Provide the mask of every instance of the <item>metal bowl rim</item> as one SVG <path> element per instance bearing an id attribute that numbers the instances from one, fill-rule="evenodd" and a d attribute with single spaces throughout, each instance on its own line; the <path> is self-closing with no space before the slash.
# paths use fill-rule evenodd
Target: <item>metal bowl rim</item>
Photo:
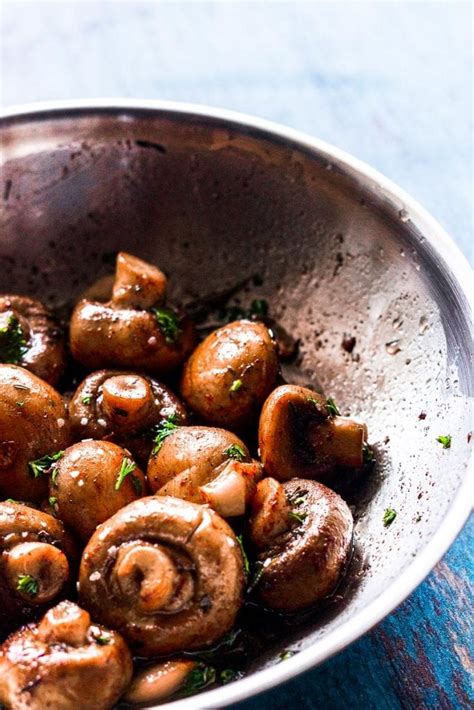
<path id="1" fill-rule="evenodd" d="M 238 128 L 291 144 L 307 153 L 324 159 L 357 177 L 369 192 L 378 187 L 380 195 L 409 212 L 411 220 L 422 227 L 423 235 L 441 262 L 447 266 L 468 303 L 472 304 L 472 271 L 465 257 L 438 222 L 416 201 L 397 185 L 371 166 L 331 144 L 302 132 L 271 121 L 234 111 L 200 104 L 144 99 L 105 98 L 38 102 L 10 107 L 0 111 L 0 127 L 11 122 L 34 121 L 83 115 L 89 112 L 106 114 L 134 112 L 155 112 L 162 115 L 174 114 L 234 124 Z M 348 620 L 312 645 L 284 662 L 257 672 L 233 683 L 190 698 L 158 706 L 162 710 L 192 710 L 223 707 L 249 698 L 289 680 L 326 660 L 346 647 L 380 622 L 408 597 L 426 577 L 448 549 L 466 521 L 472 508 L 472 489 L 473 469 L 472 464 L 438 529 L 430 540 L 398 578 L 378 597 Z"/>

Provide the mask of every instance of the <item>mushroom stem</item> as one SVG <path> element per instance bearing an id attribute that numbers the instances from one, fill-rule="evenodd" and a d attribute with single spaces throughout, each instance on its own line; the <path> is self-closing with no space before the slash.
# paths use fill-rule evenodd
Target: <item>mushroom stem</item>
<path id="1" fill-rule="evenodd" d="M 359 468 L 363 466 L 363 444 L 367 437 L 367 429 L 365 425 L 346 417 L 336 416 L 326 420 L 314 428 L 313 441 L 315 448 L 319 455 L 333 461 L 336 466 Z"/>
<path id="2" fill-rule="evenodd" d="M 163 302 L 165 295 L 167 279 L 161 270 L 125 252 L 121 252 L 117 255 L 115 280 L 113 288 L 112 301 L 114 305 L 123 307 L 128 306 L 146 309 Z"/>
<path id="3" fill-rule="evenodd" d="M 59 549 L 51 544 L 36 542 L 25 542 L 17 545 L 10 550 L 6 556 L 5 565 L 6 576 L 12 589 L 27 599 L 30 604 L 44 604 L 55 598 L 69 577 L 69 565 L 65 554 Z"/>
<path id="4" fill-rule="evenodd" d="M 159 702 L 171 696 L 179 690 L 183 685 L 191 672 L 198 667 L 198 662 L 187 659 L 176 659 L 168 661 L 157 663 L 136 674 L 123 699 L 127 702 L 136 705 L 146 705 Z"/>
<path id="5" fill-rule="evenodd" d="M 284 488 L 279 482 L 272 478 L 265 478 L 258 483 L 252 501 L 252 515 L 251 519 L 252 533 L 252 539 L 255 545 L 259 548 L 263 548 L 267 547 L 272 539 L 289 529 L 289 514 L 291 510 Z"/>
<path id="6" fill-rule="evenodd" d="M 86 643 L 89 629 L 91 621 L 89 613 L 76 605 L 68 601 L 64 601 L 47 612 L 39 624 L 38 630 L 40 638 L 46 642 L 66 643 L 71 646 L 79 647 Z"/>
<path id="7" fill-rule="evenodd" d="M 136 375 L 115 375 L 105 380 L 102 385 L 102 407 L 105 415 L 111 420 L 121 424 L 126 423 L 131 426 L 138 426 L 146 419 L 153 395 L 151 387 L 147 379 Z"/>
<path id="8" fill-rule="evenodd" d="M 179 574 L 173 561 L 168 554 L 157 546 L 146 542 L 132 542 L 121 547 L 118 554 L 114 570 L 117 582 L 122 594 L 133 599 L 137 598 L 137 605 L 144 614 L 152 614 L 166 607 L 171 601 L 179 583 Z"/>

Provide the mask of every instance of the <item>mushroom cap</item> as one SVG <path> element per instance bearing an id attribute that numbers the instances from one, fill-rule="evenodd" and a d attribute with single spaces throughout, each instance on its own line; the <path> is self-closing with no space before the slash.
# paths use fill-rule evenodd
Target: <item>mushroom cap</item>
<path id="1" fill-rule="evenodd" d="M 259 599 L 269 608 L 284 612 L 294 612 L 315 604 L 333 593 L 345 569 L 352 551 L 353 518 L 349 508 L 340 496 L 322 484 L 311 480 L 294 479 L 281 484 L 290 504 L 296 506 L 294 510 L 299 519 L 290 518 L 286 530 L 269 539 L 267 548 L 259 550 L 258 558 L 263 564 L 261 577 L 256 589 Z M 252 539 L 253 521 L 251 517 L 249 525 Z"/>
<path id="2" fill-rule="evenodd" d="M 294 385 L 283 385 L 276 388 L 269 396 L 263 406 L 259 423 L 258 437 L 262 463 L 267 475 L 282 481 L 289 480 L 295 477 L 315 479 L 325 481 L 329 479 L 336 466 L 362 467 L 363 461 L 363 447 L 367 434 L 366 426 L 354 420 L 339 416 L 330 416 L 325 397 L 305 387 Z"/>
<path id="3" fill-rule="evenodd" d="M 174 414 L 182 425 L 187 423 L 187 412 L 181 401 L 168 387 L 147 375 L 123 370 L 107 370 L 103 369 L 89 374 L 77 388 L 69 403 L 69 412 L 73 436 L 78 440 L 87 438 L 111 440 L 129 450 L 140 463 L 146 463 L 152 448 L 152 429 L 166 418 Z M 131 388 L 135 382 L 135 390 L 142 389 L 141 400 L 135 395 L 135 411 L 128 411 L 122 407 L 131 408 L 134 401 L 125 402 L 118 411 L 118 416 L 114 416 L 104 399 L 104 389 L 112 382 L 116 384 L 115 397 L 120 407 L 120 391 L 126 397 L 126 388 Z"/>
<path id="4" fill-rule="evenodd" d="M 131 503 L 98 527 L 84 551 L 80 567 L 79 586 L 81 601 L 94 617 L 120 631 L 139 655 L 151 656 L 201 648 L 212 644 L 231 628 L 242 602 L 244 583 L 243 559 L 237 540 L 231 528 L 212 510 L 176 498 L 151 496 Z"/>
<path id="5" fill-rule="evenodd" d="M 8 294 L 0 296 L 0 313 L 9 313 L 17 318 L 24 335 L 25 345 L 24 352 L 20 360 L 16 364 L 24 367 L 53 386 L 55 386 L 66 368 L 66 353 L 63 333 L 52 313 L 39 301 L 26 296 Z"/>
<path id="6" fill-rule="evenodd" d="M 146 480 L 144 474 L 134 463 L 128 451 L 110 441 L 84 440 L 66 449 L 56 465 L 56 475 L 50 481 L 50 496 L 55 498 L 54 510 L 58 517 L 62 520 L 84 540 L 88 540 L 98 525 L 106 520 L 127 504 L 146 494 Z M 131 468 L 130 472 L 120 482 L 120 473 L 123 467 Z"/>
<path id="7" fill-rule="evenodd" d="M 25 500 L 37 500 L 46 494 L 48 486 L 47 476 L 34 477 L 27 463 L 48 454 L 52 454 L 65 448 L 69 444 L 70 434 L 66 408 L 61 395 L 48 384 L 24 368 L 13 365 L 0 364 L 0 495 Z"/>
<path id="8" fill-rule="evenodd" d="M 119 633 L 91 624 L 89 614 L 71 602 L 65 601 L 48 611 L 39 624 L 30 624 L 13 633 L 4 643 L 0 651 L 0 700 L 9 707 L 21 710 L 44 710 L 49 707 L 58 710 L 107 710 L 116 703 L 131 680 L 133 668 L 131 654 Z"/>
<path id="9" fill-rule="evenodd" d="M 31 571 L 33 565 L 36 571 L 34 577 L 39 586 L 38 592 L 42 592 L 43 582 L 49 587 L 53 586 L 57 588 L 57 596 L 63 594 L 67 589 L 77 562 L 76 546 L 62 522 L 44 512 L 20 503 L 2 502 L 0 506 L 0 597 L 2 601 L 0 609 L 0 627 L 9 629 L 20 620 L 29 619 L 41 604 L 42 598 L 21 593 L 15 581 L 14 576 L 20 579 L 20 575 Z M 63 583 L 58 588 L 56 576 L 58 569 L 62 572 Z M 63 571 L 65 560 L 68 574 L 65 580 Z"/>
<path id="10" fill-rule="evenodd" d="M 265 324 L 248 320 L 239 320 L 226 325 L 211 333 L 194 351 L 185 364 L 181 381 L 181 394 L 188 405 L 206 421 L 232 429 L 238 429 L 248 424 L 257 415 L 261 405 L 274 386 L 279 369 L 279 365 L 276 347 Z"/>

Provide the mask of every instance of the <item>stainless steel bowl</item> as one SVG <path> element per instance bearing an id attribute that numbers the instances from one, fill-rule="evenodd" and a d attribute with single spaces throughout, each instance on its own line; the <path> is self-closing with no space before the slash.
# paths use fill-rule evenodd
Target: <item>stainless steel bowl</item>
<path id="1" fill-rule="evenodd" d="M 355 561 L 337 601 L 322 615 L 291 631 L 286 641 L 273 644 L 255 663 L 251 675 L 235 683 L 164 707 L 174 708 L 221 707 L 281 683 L 335 654 L 387 615 L 420 583 L 452 542 L 470 510 L 469 467 L 470 396 L 472 391 L 468 294 L 471 275 L 465 260 L 441 227 L 413 200 L 375 170 L 321 141 L 261 120 L 203 107 L 144 101 L 106 101 L 26 107 L 7 112 L 1 122 L 3 204 L 1 242 L 0 290 L 42 295 L 59 305 L 72 299 L 105 270 L 104 254 L 123 248 L 155 262 L 173 276 L 176 297 L 186 298 L 222 289 L 258 272 L 264 282 L 253 291 L 269 300 L 273 314 L 301 341 L 301 365 L 289 375 L 305 382 L 318 382 L 347 410 L 366 419 L 377 451 L 377 468 L 353 501 L 357 514 Z M 382 527 L 384 508 L 393 507 L 399 514 L 390 528 Z M 275 666 L 282 647 L 300 648 L 297 655 Z M 352 354 L 341 346 L 346 334 L 357 338 Z M 452 447 L 445 451 L 435 438 L 451 434 Z"/>

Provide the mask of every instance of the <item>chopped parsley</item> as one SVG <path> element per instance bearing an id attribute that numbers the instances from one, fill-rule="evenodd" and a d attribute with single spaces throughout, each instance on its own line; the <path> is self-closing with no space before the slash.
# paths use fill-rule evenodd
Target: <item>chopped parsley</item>
<path id="1" fill-rule="evenodd" d="M 124 481 L 136 468 L 136 464 L 132 460 L 127 457 L 125 457 L 122 461 L 115 485 L 115 491 L 119 491 Z M 134 476 L 131 476 L 131 481 L 136 493 L 141 493 L 141 483 L 139 479 Z"/>
<path id="2" fill-rule="evenodd" d="M 387 508 L 384 513 L 383 518 L 383 523 L 384 527 L 387 527 L 391 525 L 395 519 L 397 515 L 397 513 L 394 509 L 390 508 Z"/>
<path id="3" fill-rule="evenodd" d="M 326 403 L 326 408 L 330 417 L 340 416 L 340 412 L 337 406 L 332 398 L 327 398 Z"/>
<path id="4" fill-rule="evenodd" d="M 11 498 L 10 498 L 8 498 L 4 501 L 7 503 L 15 504 L 19 502 L 17 501 L 16 500 Z"/>
<path id="5" fill-rule="evenodd" d="M 50 496 L 48 500 L 50 506 L 54 507 L 57 502 L 57 497 L 53 496 Z"/>
<path id="6" fill-rule="evenodd" d="M 228 457 L 240 462 L 244 460 L 246 456 L 244 449 L 239 444 L 233 444 L 224 450 L 224 452 Z"/>
<path id="7" fill-rule="evenodd" d="M 39 590 L 39 584 L 37 580 L 33 577 L 29 575 L 19 575 L 18 577 L 17 590 L 31 597 L 36 596 Z"/>
<path id="8" fill-rule="evenodd" d="M 59 472 L 59 471 L 57 467 L 54 467 L 51 471 L 50 476 L 52 485 L 57 486 L 57 479 Z"/>
<path id="9" fill-rule="evenodd" d="M 87 395 L 83 397 L 82 396 L 81 402 L 86 405 L 88 405 L 91 403 L 92 399 L 92 395 Z"/>
<path id="10" fill-rule="evenodd" d="M 169 344 L 175 343 L 181 331 L 179 324 L 179 317 L 171 310 L 164 307 L 156 307 L 151 309 L 156 319 L 158 325 L 165 338 L 166 342 Z"/>
<path id="11" fill-rule="evenodd" d="M 179 426 L 178 422 L 179 420 L 177 413 L 175 412 L 162 421 L 155 429 L 153 440 L 155 444 L 152 451 L 153 455 L 157 454 L 160 450 L 166 438 L 177 430 Z"/>
<path id="12" fill-rule="evenodd" d="M 102 646 L 110 644 L 111 640 L 111 635 L 107 633 L 93 633 L 92 636 L 94 640 L 97 644 Z"/>
<path id="13" fill-rule="evenodd" d="M 16 364 L 21 361 L 22 357 L 27 351 L 27 347 L 22 328 L 17 317 L 11 314 L 6 324 L 0 328 L 0 363 Z"/>
<path id="14" fill-rule="evenodd" d="M 219 672 L 219 679 L 220 683 L 224 685 L 234 681 L 242 677 L 242 672 L 231 669 L 225 669 Z"/>
<path id="15" fill-rule="evenodd" d="M 451 435 L 441 435 L 437 437 L 436 441 L 442 444 L 442 445 L 444 449 L 448 449 L 451 447 L 451 443 L 452 439 Z"/>
<path id="16" fill-rule="evenodd" d="M 16 404 L 17 407 L 23 407 L 25 404 L 24 400 L 23 402 L 17 401 Z"/>
<path id="17" fill-rule="evenodd" d="M 249 575 L 250 569 L 250 565 L 248 557 L 243 544 L 243 538 L 242 534 L 240 534 L 236 536 L 242 555 L 244 564 L 244 571 L 247 576 Z"/>
<path id="18" fill-rule="evenodd" d="M 216 670 L 211 666 L 199 662 L 196 667 L 191 670 L 186 679 L 180 692 L 185 696 L 193 694 L 216 682 Z"/>
<path id="19" fill-rule="evenodd" d="M 280 660 L 283 661 L 287 660 L 292 657 L 296 654 L 296 652 L 290 649 L 286 649 L 280 653 Z"/>
<path id="20" fill-rule="evenodd" d="M 287 496 L 288 503 L 292 506 L 297 506 L 302 505 L 306 500 L 309 492 L 299 489 L 298 488 L 295 492 Z"/>
<path id="21" fill-rule="evenodd" d="M 264 572 L 264 562 L 257 560 L 253 566 L 253 573 L 250 580 L 249 584 L 247 588 L 247 593 L 250 594 L 256 588 L 260 581 Z"/>
<path id="22" fill-rule="evenodd" d="M 364 442 L 363 445 L 362 456 L 363 454 L 363 464 L 366 465 L 371 465 L 375 460 L 375 456 L 373 448 L 366 442 Z"/>
<path id="23" fill-rule="evenodd" d="M 300 524 L 302 524 L 306 518 L 307 517 L 306 513 L 298 513 L 294 511 L 289 511 L 288 516 L 293 520 L 294 520 Z"/>
<path id="24" fill-rule="evenodd" d="M 50 473 L 54 485 L 56 483 L 57 473 L 57 469 L 53 466 L 63 455 L 65 451 L 59 451 L 53 454 L 47 454 L 40 458 L 28 462 L 28 466 L 31 474 L 35 479 L 39 478 L 46 474 Z"/>
<path id="25" fill-rule="evenodd" d="M 242 387 L 243 383 L 241 379 L 235 379 L 229 388 L 229 393 L 234 393 L 238 391 Z"/>
<path id="26" fill-rule="evenodd" d="M 256 299 L 252 301 L 249 313 L 251 316 L 260 317 L 267 317 L 269 309 L 267 300 L 261 299 Z"/>

